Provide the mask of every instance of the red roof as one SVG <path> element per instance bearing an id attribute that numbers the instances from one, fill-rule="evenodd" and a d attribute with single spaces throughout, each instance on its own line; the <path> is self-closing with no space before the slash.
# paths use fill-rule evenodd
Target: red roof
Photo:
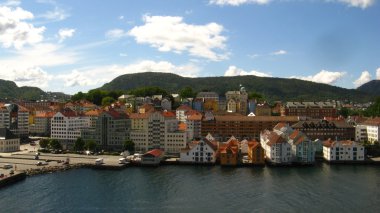
<path id="1" fill-rule="evenodd" d="M 193 109 L 186 105 L 182 105 L 180 106 L 175 110 L 180 111 L 178 110 L 185 111 L 189 111 Z"/>
<path id="2" fill-rule="evenodd" d="M 148 155 L 152 155 L 156 157 L 159 157 L 163 155 L 163 151 L 159 149 L 154 149 L 150 151 L 149 151 L 144 154 L 144 156 Z"/>
<path id="3" fill-rule="evenodd" d="M 176 117 L 175 113 L 174 113 L 170 111 L 166 111 L 162 112 L 162 115 L 165 117 Z"/>

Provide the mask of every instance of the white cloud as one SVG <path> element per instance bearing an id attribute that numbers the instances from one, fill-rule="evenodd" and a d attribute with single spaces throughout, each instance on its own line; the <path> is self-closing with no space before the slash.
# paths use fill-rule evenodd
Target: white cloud
<path id="1" fill-rule="evenodd" d="M 196 66 L 192 64 L 180 65 L 175 65 L 167 61 L 159 61 L 157 62 L 149 60 L 146 60 L 125 66 L 121 65 L 113 65 L 98 67 L 93 67 L 74 70 L 71 73 L 58 75 L 57 78 L 64 80 L 64 87 L 85 86 L 91 86 L 103 84 L 110 81 L 119 76 L 125 74 L 137 73 L 146 72 L 157 72 L 172 73 L 187 77 L 193 77 L 198 76 L 200 69 Z"/>
<path id="2" fill-rule="evenodd" d="M 283 50 L 280 50 L 276 51 L 270 54 L 273 55 L 283 55 L 287 54 L 287 51 Z"/>
<path id="3" fill-rule="evenodd" d="M 34 18 L 33 14 L 30 12 L 18 7 L 14 9 L 9 7 L 4 6 L 0 6 L 0 42 L 4 48 L 8 48 L 13 47 L 17 49 L 21 49 L 24 45 L 29 44 L 35 44 L 41 42 L 43 39 L 43 33 L 46 27 L 34 27 L 33 25 L 26 22 L 23 20 L 30 20 Z"/>
<path id="4" fill-rule="evenodd" d="M 60 43 L 64 41 L 67 38 L 69 38 L 73 36 L 76 30 L 75 29 L 71 29 L 63 28 L 64 29 L 60 29 L 58 33 L 59 41 Z"/>
<path id="5" fill-rule="evenodd" d="M 116 39 L 121 38 L 127 36 L 127 34 L 124 30 L 116 28 L 117 29 L 114 29 L 107 31 L 105 35 L 107 35 L 105 36 L 112 39 Z"/>
<path id="6" fill-rule="evenodd" d="M 21 69 L 17 69 L 7 70 L 7 72 L 1 73 L 0 74 L 0 79 L 3 79 L 13 81 L 19 86 L 33 86 L 41 88 L 47 88 L 48 86 L 48 82 L 53 77 L 39 67 L 31 67 L 29 68 Z"/>
<path id="7" fill-rule="evenodd" d="M 224 50 L 225 48 L 226 37 L 221 35 L 222 31 L 224 30 L 223 26 L 216 23 L 211 23 L 204 25 L 193 25 L 184 23 L 182 17 L 164 16 L 144 16 L 144 25 L 140 26 L 136 26 L 129 31 L 128 34 L 134 37 L 137 43 L 148 44 L 162 52 L 172 51 L 176 53 L 181 53 L 187 51 L 190 55 L 209 59 L 215 61 L 223 60 L 228 58 L 228 53 L 219 53 L 215 51 L 215 49 Z"/>
<path id="8" fill-rule="evenodd" d="M 8 0 L 3 3 L 0 3 L 0 5 L 7 6 L 14 6 L 12 7 L 17 6 L 18 6 L 22 3 L 21 2 L 20 0 Z"/>
<path id="9" fill-rule="evenodd" d="M 274 0 L 209 0 L 209 3 L 212 4 L 222 6 L 228 5 L 229 6 L 239 6 L 245 4 L 253 4 L 264 5 L 269 3 L 273 1 Z M 327 2 L 340 2 L 352 7 L 358 7 L 363 9 L 367 8 L 371 6 L 375 3 L 375 0 L 324 0 Z M 294 0 L 288 0 L 291 1 L 296 1 Z M 309 1 L 312 2 L 311 0 Z"/>
<path id="10" fill-rule="evenodd" d="M 311 76 L 301 77 L 303 76 L 292 76 L 289 78 L 295 78 L 303 80 L 311 81 L 319 83 L 330 84 L 334 84 L 337 80 L 341 79 L 345 74 L 346 76 L 346 72 L 333 72 L 325 70 L 321 70 L 320 72 L 315 75 Z"/>
<path id="11" fill-rule="evenodd" d="M 223 6 L 224 5 L 238 6 L 244 4 L 252 3 L 262 5 L 267 4 L 272 0 L 210 0 L 209 3 L 212 4 Z"/>
<path id="12" fill-rule="evenodd" d="M 237 76 L 252 75 L 260 77 L 272 77 L 271 75 L 263 72 L 255 71 L 257 70 L 246 71 L 242 69 L 238 68 L 235 66 L 229 66 L 229 67 L 226 71 L 224 75 L 225 76 Z"/>
<path id="13" fill-rule="evenodd" d="M 48 11 L 45 13 L 38 16 L 52 21 L 60 21 L 64 20 L 70 16 L 70 14 L 64 10 L 58 7 L 55 7 L 54 10 Z"/>
<path id="14" fill-rule="evenodd" d="M 371 6 L 375 3 L 375 0 L 336 0 L 338 1 L 346 4 L 353 7 L 359 7 L 363 9 L 364 9 Z"/>
<path id="15" fill-rule="evenodd" d="M 371 81 L 372 77 L 370 73 L 367 71 L 363 71 L 361 75 L 358 79 L 354 81 L 354 85 L 357 87 L 358 87 L 370 81 Z"/>
<path id="16" fill-rule="evenodd" d="M 122 15 L 118 17 L 119 20 L 123 20 L 124 19 L 124 15 L 123 17 Z"/>
<path id="17" fill-rule="evenodd" d="M 380 80 L 380 69 L 379 67 L 376 71 L 376 79 L 379 80 Z"/>

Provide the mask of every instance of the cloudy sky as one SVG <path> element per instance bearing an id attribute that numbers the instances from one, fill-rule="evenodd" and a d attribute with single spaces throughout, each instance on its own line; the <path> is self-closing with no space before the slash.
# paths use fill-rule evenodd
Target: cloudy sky
<path id="1" fill-rule="evenodd" d="M 295 78 L 329 84 L 347 88 L 355 88 L 373 79 L 380 79 L 380 3 L 376 0 L 171 0 L 114 0 L 110 1 L 98 0 L 9 0 L 0 2 L 0 79 L 13 80 L 20 86 L 37 86 L 47 91 L 62 91 L 69 94 L 96 88 L 123 74 L 149 71 L 174 73 L 188 77 L 251 75 L 268 77 Z"/>

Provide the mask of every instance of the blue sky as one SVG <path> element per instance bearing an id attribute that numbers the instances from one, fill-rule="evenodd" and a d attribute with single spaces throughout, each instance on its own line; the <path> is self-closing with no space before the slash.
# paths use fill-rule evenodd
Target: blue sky
<path id="1" fill-rule="evenodd" d="M 249 75 L 289 78 L 295 78 L 329 84 L 347 88 L 355 88 L 373 79 L 380 79 L 380 3 L 376 0 L 172 0 L 114 0 L 110 1 L 94 0 L 23 0 L 9 0 L 0 2 L 0 79 L 13 80 L 20 86 L 37 86 L 46 91 L 60 91 L 71 94 L 96 88 L 122 74 L 151 71 L 160 72 L 169 72 L 189 77 Z"/>

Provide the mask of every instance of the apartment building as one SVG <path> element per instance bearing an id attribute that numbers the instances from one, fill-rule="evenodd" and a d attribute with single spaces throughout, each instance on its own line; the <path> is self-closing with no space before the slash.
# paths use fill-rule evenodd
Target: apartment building
<path id="1" fill-rule="evenodd" d="M 18 137 L 22 138 L 26 138 L 28 137 L 29 129 L 29 111 L 24 107 L 23 106 L 11 103 L 0 103 L 0 127 L 8 128 L 12 133 Z"/>

